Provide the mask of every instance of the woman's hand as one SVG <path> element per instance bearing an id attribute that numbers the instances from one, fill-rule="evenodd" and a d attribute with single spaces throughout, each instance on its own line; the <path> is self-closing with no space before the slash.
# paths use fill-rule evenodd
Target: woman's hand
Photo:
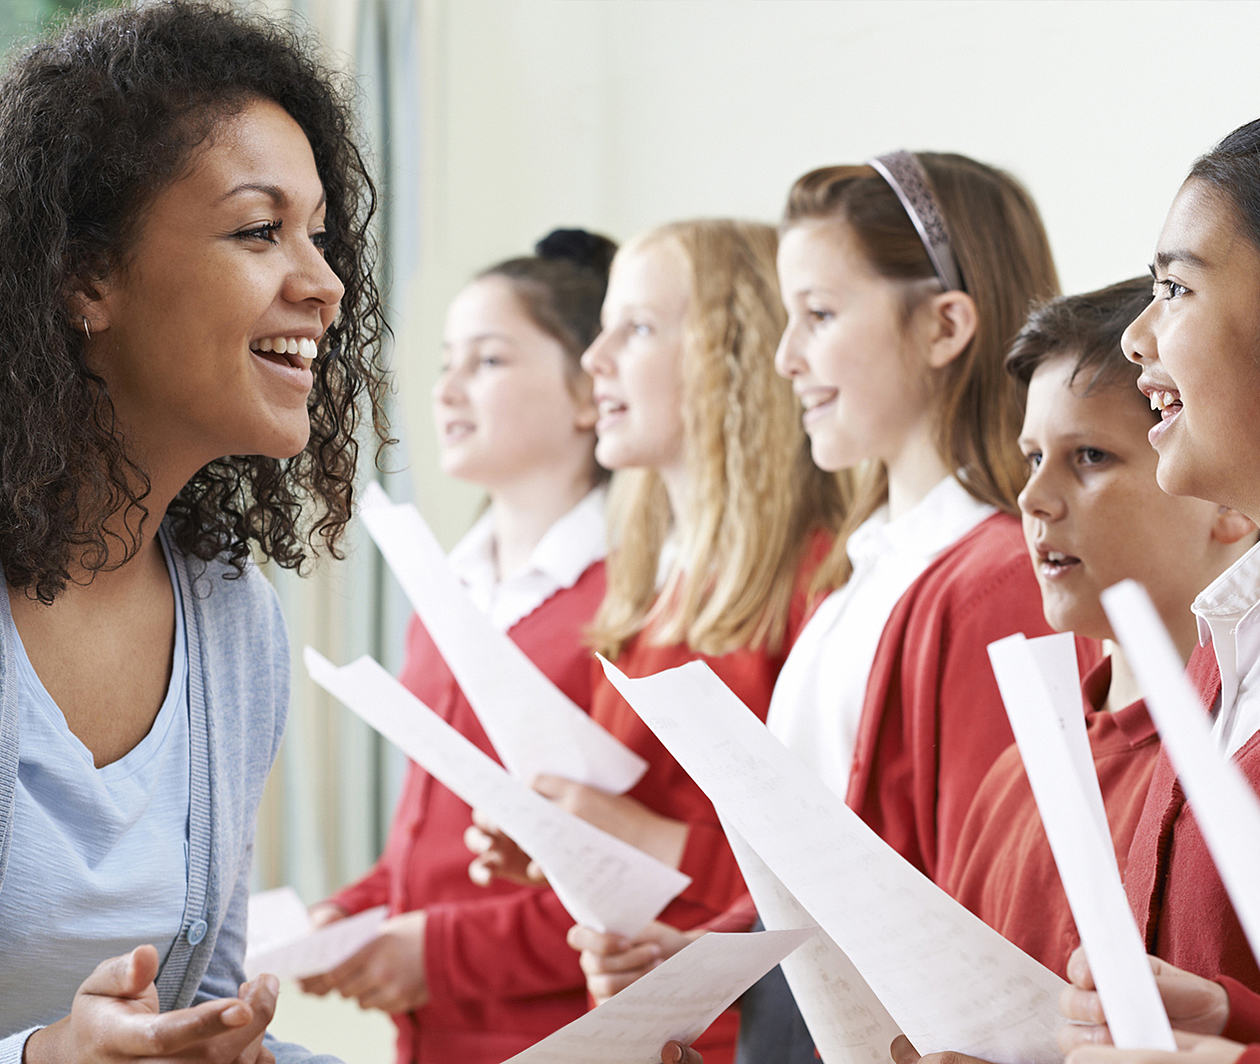
<path id="1" fill-rule="evenodd" d="M 1223 987 L 1216 983 L 1180 969 L 1152 956 L 1148 958 L 1169 1020 L 1174 1029 L 1200 1035 L 1219 1035 L 1225 1028 L 1229 1014 L 1228 997 Z M 1065 1054 L 1078 1046 L 1111 1044 L 1111 1038 L 1084 950 L 1078 947 L 1069 958 L 1067 972 L 1071 985 L 1060 993 L 1060 1012 L 1070 1023 L 1060 1028 L 1058 1041 Z"/>
<path id="2" fill-rule="evenodd" d="M 423 910 L 394 916 L 383 922 L 376 937 L 345 961 L 329 971 L 302 981 L 302 989 L 318 996 L 335 990 L 344 997 L 356 1000 L 361 1008 L 376 1009 L 392 1014 L 406 1013 L 423 1007 L 429 1000 L 424 963 L 424 938 L 425 916 Z"/>
<path id="3" fill-rule="evenodd" d="M 171 1062 L 198 1062 L 202 1064 L 274 1064 L 274 1057 L 261 1043 L 274 1012 L 279 987 L 273 975 L 265 975 L 241 986 L 239 998 L 208 1001 L 189 1008 L 160 1013 L 154 980 L 160 965 L 156 949 L 147 945 L 101 963 L 77 990 L 69 1016 L 35 1033 L 26 1043 L 23 1064 L 123 1064 L 128 1061 Z"/>
<path id="4" fill-rule="evenodd" d="M 637 980 L 701 935 L 701 931 L 681 932 L 666 924 L 654 921 L 633 938 L 600 932 L 578 925 L 569 930 L 567 943 L 581 954 L 580 963 L 586 978 L 587 989 L 598 1006 Z"/>
<path id="5" fill-rule="evenodd" d="M 675 1041 L 670 1041 L 665 1044 L 661 1051 L 661 1064 L 702 1064 L 702 1056 L 692 1048 Z"/>

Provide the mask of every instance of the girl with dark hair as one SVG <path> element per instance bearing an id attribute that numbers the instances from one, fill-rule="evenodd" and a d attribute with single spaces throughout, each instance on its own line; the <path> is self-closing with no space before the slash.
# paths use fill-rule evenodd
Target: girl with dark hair
<path id="1" fill-rule="evenodd" d="M 1260 522 L 1260 426 L 1254 413 L 1260 396 L 1260 138 L 1259 119 L 1235 130 L 1195 163 L 1169 209 L 1150 268 L 1154 284 L 1153 300 L 1124 333 L 1124 352 L 1141 370 L 1137 385 L 1161 416 L 1148 437 L 1158 456 L 1156 478 L 1166 492 L 1206 499 Z M 1251 1043 L 1248 1060 L 1260 1054 L 1260 969 L 1170 762 L 1160 757 L 1128 857 L 1125 887 L 1153 964 L 1171 1022 L 1179 1030 Z M 1191 659 L 1191 672 L 1213 713 L 1213 729 L 1219 747 L 1260 791 L 1260 643 L 1255 636 L 1260 615 L 1260 546 L 1253 548 L 1198 595 L 1193 605 L 1201 636 L 1209 641 Z M 1096 1025 L 1104 1022 L 1084 955 L 1074 955 L 1068 971 L 1078 991 L 1064 997 L 1065 1012 L 1072 1020 Z M 1226 1064 L 1242 1055 L 1245 1047 L 1211 1038 L 1193 1047 L 1194 1058 Z M 1074 1052 L 1073 1060 L 1123 1063 L 1133 1055 L 1091 1047 Z M 1076 1043 L 1105 1040 L 1105 1028 L 1071 1028 L 1064 1039 Z"/>
<path id="2" fill-rule="evenodd" d="M 382 319 L 367 231 L 375 194 L 351 134 L 349 103 L 308 46 L 283 28 L 212 5 L 175 0 L 122 8 L 74 23 L 15 59 L 0 86 L 0 294 L 7 316 L 0 344 L 0 552 L 6 590 L 0 607 L 0 1061 L 31 1064 L 147 1058 L 254 1062 L 308 1059 L 305 1050 L 263 1039 L 277 993 L 271 976 L 241 985 L 253 818 L 288 710 L 289 652 L 277 601 L 249 555 L 301 569 L 318 539 L 334 557 L 351 510 L 359 421 L 365 414 L 383 439 Z"/>
<path id="3" fill-rule="evenodd" d="M 442 466 L 447 473 L 488 490 L 488 510 L 449 556 L 452 566 L 482 609 L 576 705 L 590 707 L 591 655 L 582 636 L 604 593 L 604 470 L 594 462 L 596 412 L 591 383 L 578 361 L 596 333 L 615 244 L 582 230 L 557 230 L 539 242 L 534 255 L 511 259 L 484 270 L 454 298 L 446 317 L 442 370 L 432 392 Z M 311 910 L 319 924 L 386 903 L 391 914 L 375 941 L 331 971 L 304 981 L 304 990 L 322 994 L 332 990 L 394 1015 L 398 1063 L 459 1060 L 468 1064 L 498 1064 L 581 1015 L 587 1007 L 576 957 L 564 942 L 571 920 L 551 889 L 499 881 L 485 889 L 469 881 L 463 835 L 470 824 L 470 807 L 417 766 L 411 764 L 385 849 L 369 874 Z M 421 621 L 411 619 L 402 683 L 488 755 L 495 756 L 487 735 Z"/>

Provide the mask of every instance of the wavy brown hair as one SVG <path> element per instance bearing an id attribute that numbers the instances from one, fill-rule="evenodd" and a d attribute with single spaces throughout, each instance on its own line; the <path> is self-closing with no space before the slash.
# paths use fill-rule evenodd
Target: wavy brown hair
<path id="1" fill-rule="evenodd" d="M 388 434 L 382 404 L 387 385 L 380 347 L 386 330 L 373 274 L 374 246 L 368 228 L 377 197 L 353 133 L 350 86 L 315 59 L 315 47 L 286 27 L 208 3 L 168 0 L 112 10 L 76 21 L 12 59 L 0 86 L 0 304 L 6 309 L 0 348 L 0 557 L 7 583 L 48 603 L 63 589 L 75 565 L 91 573 L 124 563 L 139 547 L 150 483 L 120 435 L 108 387 L 84 362 L 84 339 L 69 316 L 67 295 L 125 262 L 149 203 L 185 171 L 193 154 L 219 124 L 260 98 L 282 106 L 307 135 L 327 198 L 327 260 L 345 287 L 338 317 L 325 336 L 308 405 L 312 433 L 304 452 L 288 460 L 229 455 L 208 464 L 186 484 L 165 513 L 177 549 L 204 561 L 221 556 L 240 571 L 252 549 L 283 567 L 300 569 L 319 541 L 333 556 L 350 516 L 360 420 L 369 416 L 379 442 Z"/>
<path id="2" fill-rule="evenodd" d="M 691 290 L 682 343 L 684 446 L 690 489 L 687 511 L 672 514 L 661 476 L 648 468 L 615 473 L 609 505 L 610 551 L 607 566 L 607 590 L 590 632 L 599 651 L 614 658 L 626 642 L 649 625 L 652 641 L 664 645 L 682 642 L 701 653 L 717 655 L 747 646 L 776 652 L 782 645 L 797 577 L 816 531 L 838 529 L 845 509 L 844 477 L 823 472 L 812 463 L 792 385 L 774 372 L 774 354 L 785 323 L 775 268 L 777 236 L 771 225 L 709 218 L 666 225 L 631 241 L 619 255 L 668 241 L 681 250 L 690 268 Z M 656 581 L 661 549 L 672 528 L 678 555 L 659 594 Z"/>
<path id="3" fill-rule="evenodd" d="M 1011 514 L 1017 512 L 1016 498 L 1026 479 L 1024 461 L 1016 444 L 1022 420 L 1022 386 L 1003 370 L 1005 354 L 1032 306 L 1058 294 L 1059 285 L 1050 247 L 1038 210 L 1026 189 L 1006 172 L 957 154 L 915 153 L 929 179 L 968 293 L 976 305 L 977 328 L 965 350 L 940 372 L 935 418 L 937 447 L 942 458 L 971 496 Z M 937 275 L 911 219 L 888 183 L 869 165 L 821 167 L 799 178 L 789 193 L 782 228 L 816 220 L 846 223 L 875 272 L 891 280 L 931 280 Z M 844 557 L 848 535 L 888 499 L 885 468 L 869 463 L 856 473 L 855 499 L 842 534 L 824 568 L 834 582 L 844 582 L 850 569 Z"/>

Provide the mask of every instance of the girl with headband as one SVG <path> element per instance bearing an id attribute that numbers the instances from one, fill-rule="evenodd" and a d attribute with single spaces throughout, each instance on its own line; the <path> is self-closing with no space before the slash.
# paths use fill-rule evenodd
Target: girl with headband
<path id="1" fill-rule="evenodd" d="M 802 176 L 789 193 L 778 256 L 779 280 L 789 319 L 777 353 L 777 368 L 795 385 L 815 460 L 823 469 L 857 471 L 856 497 L 835 550 L 849 576 L 817 609 L 795 645 L 774 692 L 767 725 L 907 859 L 934 878 L 943 874 L 974 787 L 1012 737 L 986 655 L 987 643 L 1014 632 L 1048 633 L 1015 509 L 1025 470 L 1017 444 L 1020 393 L 1003 369 L 1003 357 L 1031 302 L 1055 293 L 1057 282 L 1045 231 L 1028 193 L 1007 174 L 962 156 L 897 152 L 865 165 L 827 167 Z M 777 970 L 743 998 L 740 1060 L 814 1060 L 813 1043 Z M 681 944 L 681 937 L 659 928 L 635 945 L 574 931 L 593 990 L 614 991 Z M 746 909 L 710 927 L 749 925 Z"/>
<path id="2" fill-rule="evenodd" d="M 664 226 L 637 238 L 617 252 L 603 309 L 603 330 L 582 359 L 594 379 L 599 412 L 597 458 L 615 474 L 610 509 L 608 591 L 591 628 L 595 646 L 630 676 L 648 675 L 698 658 L 706 662 L 763 719 L 776 676 L 804 618 L 814 571 L 828 548 L 842 511 L 838 480 L 811 464 L 791 387 L 774 374 L 772 352 L 783 323 L 774 275 L 775 233 L 770 226 L 707 219 Z M 596 673 L 591 716 L 650 763 L 644 778 L 625 796 L 613 796 L 563 780 L 543 777 L 535 786 L 567 808 L 692 876 L 692 884 L 665 911 L 661 919 L 686 930 L 720 915 L 743 891 L 742 880 L 710 802 L 602 675 Z M 701 1041 L 713 1062 L 732 1059 L 737 1017 L 728 1012 Z M 502 841 L 480 857 L 474 869 L 503 869 Z M 483 834 L 473 844 L 483 849 L 491 840 Z"/>
<path id="3" fill-rule="evenodd" d="M 316 538 L 335 556 L 350 514 L 362 415 L 383 433 L 382 311 L 371 272 L 373 190 L 352 134 L 352 111 L 333 77 L 288 30 L 208 4 L 175 1 L 122 7 L 70 25 L 13 60 L 0 86 L 0 285 L 7 324 L 0 336 L 0 669 L 0 1062 L 46 1064 L 165 1060 L 264 1062 L 310 1060 L 305 1050 L 264 1039 L 278 990 L 271 975 L 245 983 L 242 968 L 255 815 L 288 708 L 290 653 L 277 599 L 250 554 L 290 569 L 309 562 Z"/>
<path id="4" fill-rule="evenodd" d="M 488 510 L 451 553 L 450 563 L 486 613 L 577 706 L 590 707 L 592 672 L 584 633 L 604 593 L 604 471 L 594 460 L 596 410 L 590 380 L 578 361 L 595 336 L 615 244 L 600 236 L 579 230 L 557 230 L 539 242 L 534 255 L 510 259 L 485 269 L 457 295 L 447 311 L 441 372 L 432 392 L 443 471 L 487 489 Z M 399 1064 L 457 1059 L 467 1064 L 499 1064 L 581 1015 L 588 1007 L 576 958 L 564 942 L 570 919 L 552 890 L 500 881 L 486 891 L 469 881 L 463 836 L 471 810 L 450 791 L 413 764 L 409 768 L 385 850 L 369 874 L 311 910 L 317 925 L 387 903 L 391 914 L 374 941 L 331 971 L 304 981 L 303 989 L 320 994 L 333 991 L 394 1015 Z M 420 620 L 411 619 L 401 680 L 415 695 L 491 757 L 494 747 Z"/>
<path id="5" fill-rule="evenodd" d="M 1142 369 L 1136 384 L 1162 416 L 1149 438 L 1158 456 L 1157 479 L 1165 492 L 1208 499 L 1260 522 L 1260 427 L 1254 414 L 1260 393 L 1260 180 L 1260 123 L 1258 119 L 1235 130 L 1195 163 L 1168 211 L 1152 261 L 1153 300 L 1124 334 L 1124 353 Z M 1260 971 L 1170 763 L 1160 758 L 1129 854 L 1125 887 L 1152 961 L 1171 1022 L 1179 1030 L 1252 1044 L 1247 1059 L 1260 1058 Z M 1213 728 L 1220 752 L 1234 761 L 1256 790 L 1260 790 L 1260 642 L 1254 637 L 1260 617 L 1260 547 L 1255 547 L 1200 594 L 1193 605 L 1205 645 L 1197 655 L 1201 690 L 1213 711 Z M 1071 1020 L 1097 1026 L 1103 1019 L 1085 955 L 1077 953 L 1068 968 L 1078 992 L 1064 996 L 1065 1012 Z M 1195 1058 L 1227 1064 L 1244 1053 L 1244 1046 L 1213 1039 L 1191 1049 Z M 1090 1046 L 1071 1055 L 1082 1063 L 1123 1064 L 1134 1055 Z M 1065 1045 L 1106 1039 L 1105 1027 L 1067 1028 Z"/>

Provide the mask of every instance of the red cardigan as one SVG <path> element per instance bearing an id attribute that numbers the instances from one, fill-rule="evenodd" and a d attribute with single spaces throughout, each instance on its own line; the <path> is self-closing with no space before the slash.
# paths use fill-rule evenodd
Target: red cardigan
<path id="1" fill-rule="evenodd" d="M 628 794 L 661 815 L 688 823 L 689 829 L 680 868 L 693 883 L 657 918 L 681 930 L 696 928 L 722 914 L 747 891 L 710 800 L 610 684 L 596 661 L 590 716 L 647 761 L 650 768 Z M 703 660 L 760 719 L 765 720 L 774 683 L 791 646 L 815 603 L 807 585 L 829 542 L 819 535 L 807 553 L 798 578 L 782 647 L 775 653 L 742 649 L 716 657 L 696 653 L 685 644 L 652 645 L 649 633 L 640 633 L 627 643 L 615 661 L 619 669 L 632 678 L 642 677 L 695 660 Z M 730 1008 L 693 1044 L 708 1064 L 733 1064 L 739 1014 Z"/>
<path id="2" fill-rule="evenodd" d="M 450 1064 L 498 1064 L 585 1013 L 588 1004 L 577 954 L 564 941 L 572 920 L 551 890 L 497 881 L 487 889 L 473 884 L 466 874 L 470 858 L 461 837 L 470 820 L 469 807 L 415 764 L 411 764 L 383 854 L 368 875 L 330 899 L 351 913 L 386 902 L 392 914 L 425 909 L 425 967 L 431 1001 L 419 1011 L 392 1017 L 398 1029 L 397 1064 Z M 582 636 L 605 591 L 603 562 L 590 566 L 573 587 L 559 592 L 513 626 L 508 634 L 541 670 L 576 704 L 586 708 L 591 702 L 591 657 Z M 401 675 L 403 684 L 481 750 L 495 756 L 482 727 L 422 624 L 414 616 L 408 630 L 406 662 Z"/>
<path id="3" fill-rule="evenodd" d="M 1148 951 L 1179 967 L 1223 983 L 1230 995 L 1231 1013 L 1225 1036 L 1242 1041 L 1260 1041 L 1260 970 L 1168 758 L 1161 755 L 1154 772 L 1144 808 L 1129 852 L 1126 891 Z M 1206 706 L 1213 705 L 1220 691 L 1220 678 L 1211 646 L 1197 648 L 1187 669 Z M 1254 790 L 1260 791 L 1260 736 L 1257 732 L 1233 757 Z"/>
<path id="4" fill-rule="evenodd" d="M 998 758 L 981 784 L 961 830 L 946 888 L 962 904 L 1038 961 L 1066 978 L 1067 957 L 1080 941 L 1017 746 L 1010 747 Z M 1114 847 L 1122 871 L 1160 747 L 1157 732 L 1141 700 L 1114 712 L 1102 711 L 1111 677 L 1110 659 L 1103 660 L 1082 682 L 1087 711 L 1087 731 Z"/>
<path id="5" fill-rule="evenodd" d="M 884 627 L 868 683 L 846 802 L 881 838 L 937 883 L 948 881 L 950 859 L 976 788 L 1000 753 L 1014 742 L 987 653 L 988 643 L 1018 632 L 1033 637 L 1051 633 L 1042 614 L 1041 597 L 1017 518 L 998 513 L 985 520 L 932 561 L 898 603 Z M 1101 648 L 1091 640 L 1078 640 L 1077 651 L 1083 672 L 1098 660 Z"/>

